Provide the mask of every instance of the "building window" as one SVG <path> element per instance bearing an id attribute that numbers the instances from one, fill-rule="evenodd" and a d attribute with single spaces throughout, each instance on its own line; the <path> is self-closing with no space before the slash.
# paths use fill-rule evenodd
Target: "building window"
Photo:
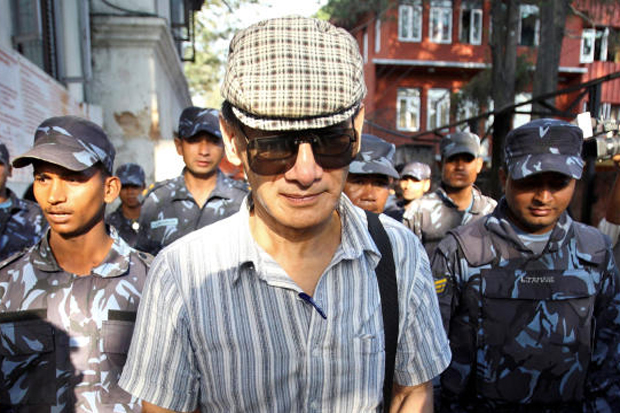
<path id="1" fill-rule="evenodd" d="M 420 127 L 419 123 L 420 119 L 420 90 L 415 88 L 399 88 L 397 94 L 397 129 L 405 131 L 418 131 Z"/>
<path id="2" fill-rule="evenodd" d="M 58 73 L 55 30 L 55 23 L 53 2 L 50 0 L 12 0 L 11 7 L 13 14 L 13 31 L 12 36 L 13 46 L 17 51 L 54 78 L 58 79 Z"/>
<path id="3" fill-rule="evenodd" d="M 421 0 L 416 0 L 409 4 L 401 4 L 399 7 L 399 41 L 417 42 L 421 41 L 422 23 L 422 9 Z"/>
<path id="4" fill-rule="evenodd" d="M 483 12 L 481 2 L 464 1 L 462 4 L 460 19 L 460 23 L 459 42 L 464 43 L 478 45 L 482 43 Z"/>
<path id="5" fill-rule="evenodd" d="M 580 53 L 580 63 L 591 63 L 594 61 L 595 41 L 596 32 L 595 29 L 584 29 L 582 33 Z"/>
<path id="6" fill-rule="evenodd" d="M 591 63 L 595 61 L 609 61 L 608 48 L 609 28 L 601 28 L 599 29 L 584 29 L 582 33 L 580 56 L 580 63 Z"/>
<path id="7" fill-rule="evenodd" d="M 518 106 L 515 111 L 526 113 L 515 113 L 513 120 L 513 128 L 517 128 L 531 121 L 531 115 L 526 112 L 531 112 L 532 108 L 532 104 L 530 102 L 529 104 Z M 520 104 L 520 103 L 528 101 L 532 99 L 532 93 L 520 93 L 515 96 L 515 104 Z"/>
<path id="8" fill-rule="evenodd" d="M 447 89 L 429 89 L 427 99 L 427 129 L 435 129 L 445 125 L 448 125 L 450 120 L 450 91 Z"/>
<path id="9" fill-rule="evenodd" d="M 538 6 L 529 4 L 522 4 L 520 7 L 519 34 L 519 45 L 524 46 L 537 46 L 539 43 L 539 33 L 540 27 L 539 10 Z"/>
<path id="10" fill-rule="evenodd" d="M 452 2 L 449 0 L 431 0 L 430 16 L 429 23 L 429 37 L 432 42 L 437 43 L 451 43 L 452 29 Z"/>
<path id="11" fill-rule="evenodd" d="M 375 24 L 375 53 L 379 53 L 381 48 L 381 19 L 377 17 Z"/>
<path id="12" fill-rule="evenodd" d="M 367 63 L 368 61 L 368 32 L 365 30 L 364 29 L 363 36 L 363 57 L 364 63 Z"/>

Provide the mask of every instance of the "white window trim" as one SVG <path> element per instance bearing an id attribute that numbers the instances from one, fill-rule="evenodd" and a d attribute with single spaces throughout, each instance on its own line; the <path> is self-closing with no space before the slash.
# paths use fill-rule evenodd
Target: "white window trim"
<path id="1" fill-rule="evenodd" d="M 605 27 L 603 31 L 601 42 L 601 45 L 599 59 L 601 61 L 607 61 L 607 60 L 609 29 L 608 27 Z"/>
<path id="2" fill-rule="evenodd" d="M 580 63 L 592 63 L 594 60 L 595 43 L 596 31 L 595 29 L 583 29 L 582 34 L 580 50 Z M 590 52 L 587 54 L 585 54 L 585 44 L 587 40 L 591 42 Z"/>
<path id="3" fill-rule="evenodd" d="M 445 7 L 431 6 L 429 16 L 429 40 L 434 43 L 441 44 L 452 44 L 452 31 L 453 21 L 452 9 Z M 434 12 L 439 12 L 440 14 L 447 13 L 449 14 L 449 28 L 448 39 L 444 40 L 443 38 L 437 39 L 433 38 L 432 16 Z M 443 27 L 440 26 L 439 32 L 443 34 Z M 440 23 L 442 20 L 440 18 Z"/>
<path id="4" fill-rule="evenodd" d="M 537 17 L 535 25 L 534 44 L 531 46 L 524 46 L 527 47 L 534 47 L 539 45 L 540 27 L 540 10 L 537 5 L 525 4 L 521 4 L 519 8 L 519 13 L 518 36 L 518 45 L 522 47 L 522 30 L 523 10 L 526 8 L 536 8 L 537 12 Z"/>
<path id="5" fill-rule="evenodd" d="M 459 39 L 459 43 L 462 37 L 463 33 L 463 28 L 462 24 L 463 18 L 463 13 L 466 9 L 471 11 L 470 17 L 469 34 L 468 39 L 470 41 L 464 44 L 481 45 L 482 43 L 483 21 L 483 9 L 469 9 L 461 8 L 460 12 L 459 21 L 459 33 L 458 35 Z M 480 15 L 480 27 L 478 39 L 474 39 L 474 22 L 475 20 L 474 15 Z"/>
<path id="6" fill-rule="evenodd" d="M 398 90 L 405 90 L 414 89 L 418 91 L 418 96 L 400 96 L 397 90 L 396 121 L 396 129 L 403 131 L 418 131 L 420 128 L 420 111 L 421 107 L 420 90 L 416 88 L 401 88 Z M 406 101 L 408 108 L 414 105 L 418 108 L 417 109 L 414 114 L 415 125 L 416 123 L 417 127 L 411 126 L 411 116 L 407 117 L 406 123 L 408 124 L 404 127 L 400 127 L 400 121 L 401 103 L 402 101 Z M 412 113 L 408 111 L 408 113 Z"/>
<path id="7" fill-rule="evenodd" d="M 422 7 L 419 5 L 413 5 L 401 4 L 399 7 L 398 32 L 398 40 L 402 42 L 421 42 L 422 24 Z M 417 16 L 419 16 L 419 29 L 417 33 L 413 33 L 413 25 L 410 29 L 411 33 L 411 37 L 401 37 L 402 27 L 402 23 L 401 14 L 405 8 L 406 9 L 410 10 L 411 16 L 411 21 L 413 21 L 415 15 L 414 11 L 417 10 Z"/>
<path id="8" fill-rule="evenodd" d="M 368 51 L 369 53 L 368 46 L 368 32 L 365 30 L 363 34 L 363 57 L 364 63 L 368 63 Z"/>
<path id="9" fill-rule="evenodd" d="M 375 23 L 375 53 L 379 53 L 381 49 L 381 20 L 378 16 Z"/>
<path id="10" fill-rule="evenodd" d="M 432 92 L 438 91 L 443 94 L 442 98 L 439 102 L 446 100 L 447 102 L 447 110 L 448 122 L 446 125 L 450 122 L 450 102 L 449 89 L 441 88 L 432 88 L 428 90 L 427 97 L 427 130 L 444 127 L 445 125 L 440 125 L 439 122 L 442 116 L 442 112 L 432 114 L 431 105 L 432 105 L 431 96 Z M 431 126 L 431 118 L 436 115 L 438 119 L 438 124 L 434 127 Z M 442 108 L 439 105 L 438 108 Z"/>

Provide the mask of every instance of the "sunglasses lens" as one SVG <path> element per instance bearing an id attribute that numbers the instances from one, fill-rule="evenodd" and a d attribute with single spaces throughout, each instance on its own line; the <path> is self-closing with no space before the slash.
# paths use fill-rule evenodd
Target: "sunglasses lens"
<path id="1" fill-rule="evenodd" d="M 304 140 L 288 134 L 274 137 L 264 137 L 250 140 L 247 145 L 247 154 L 250 168 L 259 175 L 271 175 L 284 173 L 293 167 L 296 162 L 299 142 Z M 307 141 L 312 143 L 313 153 L 316 161 L 322 168 L 329 169 L 341 168 L 349 165 L 353 158 L 352 153 L 352 143 L 356 141 L 354 132 L 351 128 L 321 133 L 313 133 Z"/>

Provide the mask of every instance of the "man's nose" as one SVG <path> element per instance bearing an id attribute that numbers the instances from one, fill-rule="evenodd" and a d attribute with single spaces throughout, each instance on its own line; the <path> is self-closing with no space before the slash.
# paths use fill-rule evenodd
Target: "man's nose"
<path id="1" fill-rule="evenodd" d="M 294 166 L 285 173 L 285 178 L 299 182 L 303 186 L 310 186 L 315 181 L 320 179 L 323 174 L 323 169 L 316 163 L 311 144 L 307 142 L 304 142 L 299 144 L 297 156 Z"/>

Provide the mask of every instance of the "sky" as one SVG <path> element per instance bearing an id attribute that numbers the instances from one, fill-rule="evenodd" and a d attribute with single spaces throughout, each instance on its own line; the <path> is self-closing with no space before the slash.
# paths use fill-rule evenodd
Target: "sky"
<path id="1" fill-rule="evenodd" d="M 258 3 L 245 6 L 240 10 L 235 13 L 243 23 L 247 23 L 247 26 L 264 19 L 284 16 L 294 14 L 309 17 L 313 15 L 320 7 L 326 4 L 327 0 L 258 0 Z"/>

